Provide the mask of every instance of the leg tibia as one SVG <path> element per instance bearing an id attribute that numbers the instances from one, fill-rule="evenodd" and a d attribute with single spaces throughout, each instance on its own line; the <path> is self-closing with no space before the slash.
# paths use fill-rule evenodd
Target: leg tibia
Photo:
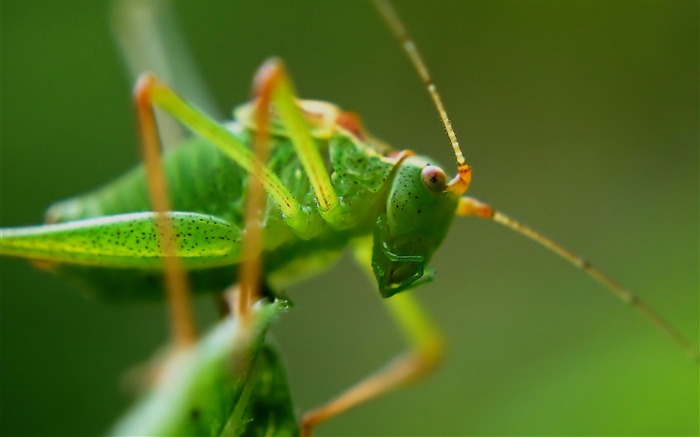
<path id="1" fill-rule="evenodd" d="M 292 83 L 284 68 L 283 63 L 278 59 L 270 59 L 257 72 L 254 83 L 255 93 L 263 100 L 270 101 L 274 106 L 286 128 L 287 133 L 291 139 L 318 202 L 318 211 L 322 218 L 332 226 L 338 228 L 342 227 L 347 217 L 346 207 L 340 202 L 332 185 L 322 157 L 311 135 L 309 125 L 299 108 Z"/>
<path id="2" fill-rule="evenodd" d="M 277 175 L 273 173 L 263 164 L 257 161 L 252 152 L 237 139 L 223 126 L 217 123 L 187 103 L 166 85 L 150 74 L 146 74 L 140 77 L 134 92 L 139 108 L 149 108 L 153 106 L 160 108 L 182 123 L 195 133 L 206 139 L 232 159 L 253 177 L 261 183 L 265 191 L 272 199 L 280 210 L 288 225 L 302 238 L 308 236 L 309 231 L 304 213 L 296 199 L 283 184 Z M 257 167 L 261 171 L 254 171 Z"/>
<path id="3" fill-rule="evenodd" d="M 444 354 L 444 341 L 437 328 L 423 311 L 411 294 L 399 294 L 383 301 L 409 343 L 409 350 L 398 356 L 376 372 L 327 403 L 303 415 L 302 420 L 302 435 L 311 436 L 314 427 L 327 420 L 369 400 L 424 377 L 440 363 Z M 358 262 L 373 279 L 371 267 L 371 238 L 357 242 L 355 254 Z"/>

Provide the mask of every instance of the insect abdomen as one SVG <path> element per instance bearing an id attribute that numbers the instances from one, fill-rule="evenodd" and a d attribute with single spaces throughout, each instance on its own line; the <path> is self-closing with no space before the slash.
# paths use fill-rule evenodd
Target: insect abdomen
<path id="1" fill-rule="evenodd" d="M 299 240 L 285 223 L 275 205 L 269 201 L 266 210 L 263 239 L 265 275 L 289 271 L 290 261 L 305 259 L 315 272 L 322 268 L 318 263 L 319 258 L 330 266 L 334 257 L 327 254 L 341 252 L 350 239 L 360 234 L 369 233 L 383 202 L 383 188 L 394 164 L 369 150 L 363 143 L 344 137 L 337 137 L 329 141 L 333 144 L 329 150 L 327 142 L 319 140 L 318 146 L 323 154 L 329 154 L 329 168 L 333 173 L 334 187 L 343 200 L 352 204 L 352 226 L 339 231 L 331 228 L 318 216 L 313 222 L 321 228 L 312 241 Z M 173 211 L 196 212 L 215 216 L 243 229 L 244 194 L 247 190 L 249 175 L 224 154 L 203 139 L 193 138 L 164 156 L 165 171 Z M 62 222 L 94 217 L 150 210 L 144 166 L 139 166 L 117 180 L 91 193 L 61 202 L 51 207 L 47 214 L 47 221 Z M 161 275 L 157 272 L 148 272 L 135 269 L 114 270 L 63 265 L 58 267 L 59 272 L 80 282 L 106 298 L 157 297 L 162 294 Z M 277 174 L 296 199 L 307 209 L 313 211 L 317 208 L 316 200 L 295 151 L 288 138 L 278 135 L 271 138 L 271 152 L 268 167 Z M 235 263 L 229 266 L 189 272 L 192 289 L 197 292 L 219 291 L 235 281 L 237 268 Z M 240 131 L 235 135 L 245 144 L 249 144 L 250 133 Z M 295 265 L 293 270 L 298 274 L 304 266 Z"/>
<path id="2" fill-rule="evenodd" d="M 217 216 L 233 223 L 240 223 L 242 194 L 246 181 L 239 167 L 215 148 L 202 139 L 192 138 L 180 147 L 167 153 L 164 159 L 165 170 L 173 210 L 196 212 Z M 52 206 L 47 213 L 47 222 L 62 222 L 95 217 L 150 210 L 146 184 L 145 168 L 140 165 L 115 181 L 93 192 L 60 202 Z"/>

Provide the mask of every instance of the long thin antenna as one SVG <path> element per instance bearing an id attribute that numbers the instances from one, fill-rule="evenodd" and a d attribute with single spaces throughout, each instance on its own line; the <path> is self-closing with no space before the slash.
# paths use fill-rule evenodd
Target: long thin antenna
<path id="1" fill-rule="evenodd" d="M 495 210 L 485 203 L 469 197 L 462 197 L 456 212 L 457 216 L 476 216 L 499 223 L 543 246 L 561 257 L 583 271 L 626 304 L 633 308 L 682 347 L 696 363 L 700 362 L 700 353 L 695 345 L 639 297 L 628 290 L 606 274 L 575 253 L 559 244 L 500 212 Z"/>
<path id="2" fill-rule="evenodd" d="M 467 164 L 460 147 L 457 137 L 440 96 L 425 62 L 408 32 L 392 5 L 386 0 L 373 0 L 373 3 L 394 34 L 398 39 L 418 74 L 424 83 L 437 110 L 451 143 L 458 165 L 458 175 L 448 185 L 448 190 L 460 195 L 468 189 L 471 178 L 471 167 Z"/>

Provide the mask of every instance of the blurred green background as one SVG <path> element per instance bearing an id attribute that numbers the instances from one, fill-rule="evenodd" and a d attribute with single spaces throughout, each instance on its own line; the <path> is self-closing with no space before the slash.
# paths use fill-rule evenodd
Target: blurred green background
<path id="1" fill-rule="evenodd" d="M 698 100 L 698 4 L 694 2 L 403 2 L 397 5 L 434 73 L 475 174 L 471 193 L 582 253 L 649 302 L 693 340 L 698 342 Z M 423 382 L 356 409 L 318 429 L 322 435 L 698 435 L 698 370 L 671 341 L 577 270 L 519 236 L 488 222 L 457 220 L 433 264 L 439 272 L 435 282 L 416 291 L 447 336 L 450 352 L 441 370 Z M 109 29 L 109 5 L 98 2 L 2 2 L 2 227 L 38 223 L 48 204 L 88 190 L 120 174 L 138 161 L 130 93 L 131 84 Z M 285 58 L 302 97 L 327 99 L 360 113 L 371 131 L 400 148 L 410 148 L 451 163 L 449 144 L 424 89 L 391 35 L 368 4 L 321 2 L 194 2 L 174 4 L 187 42 L 222 112 L 247 99 L 254 70 L 271 54 Z M 112 305 L 88 299 L 61 280 L 16 260 L 2 260 L 2 435 L 93 435 L 105 432 L 131 401 L 119 384 L 126 370 L 147 357 L 167 339 L 164 306 L 157 304 Z M 402 341 L 364 277 L 347 257 L 325 274 L 289 290 L 297 307 L 275 325 L 274 335 L 285 356 L 298 409 L 308 409 L 344 389 L 401 350 Z M 213 319 L 210 298 L 197 303 L 204 325 Z"/>

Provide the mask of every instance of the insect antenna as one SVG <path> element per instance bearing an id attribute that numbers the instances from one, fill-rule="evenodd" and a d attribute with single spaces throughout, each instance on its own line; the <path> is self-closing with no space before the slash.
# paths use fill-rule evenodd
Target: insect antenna
<path id="1" fill-rule="evenodd" d="M 700 352 L 696 346 L 645 302 L 641 298 L 629 291 L 612 278 L 572 251 L 502 213 L 475 199 L 468 197 L 462 197 L 456 212 L 457 216 L 475 216 L 496 222 L 528 238 L 555 253 L 587 274 L 626 304 L 630 306 L 681 346 L 696 363 L 700 363 Z"/>
<path id="2" fill-rule="evenodd" d="M 435 106 L 448 136 L 458 164 L 458 175 L 447 185 L 447 190 L 459 195 L 463 194 L 468 189 L 471 179 L 471 168 L 467 163 L 464 157 L 456 135 L 440 95 L 434 83 L 426 64 L 403 23 L 393 7 L 388 0 L 373 0 L 373 3 L 394 34 L 399 40 L 403 49 L 426 87 Z"/>
<path id="3" fill-rule="evenodd" d="M 578 255 L 559 244 L 477 200 L 467 197 L 462 197 L 456 213 L 459 216 L 476 216 L 494 221 L 511 229 L 543 246 L 582 270 L 625 303 L 633 308 L 659 329 L 664 332 L 685 350 L 696 363 L 700 363 L 700 353 L 695 345 L 640 298 L 623 287 L 610 277 Z M 406 28 L 393 7 L 388 0 L 373 0 L 374 5 L 393 33 L 399 40 L 415 69 L 424 83 L 431 97 L 450 140 L 458 165 L 459 174 L 448 184 L 447 190 L 461 195 L 468 189 L 471 178 L 471 169 L 465 160 L 455 133 L 441 98 L 424 61 Z"/>

